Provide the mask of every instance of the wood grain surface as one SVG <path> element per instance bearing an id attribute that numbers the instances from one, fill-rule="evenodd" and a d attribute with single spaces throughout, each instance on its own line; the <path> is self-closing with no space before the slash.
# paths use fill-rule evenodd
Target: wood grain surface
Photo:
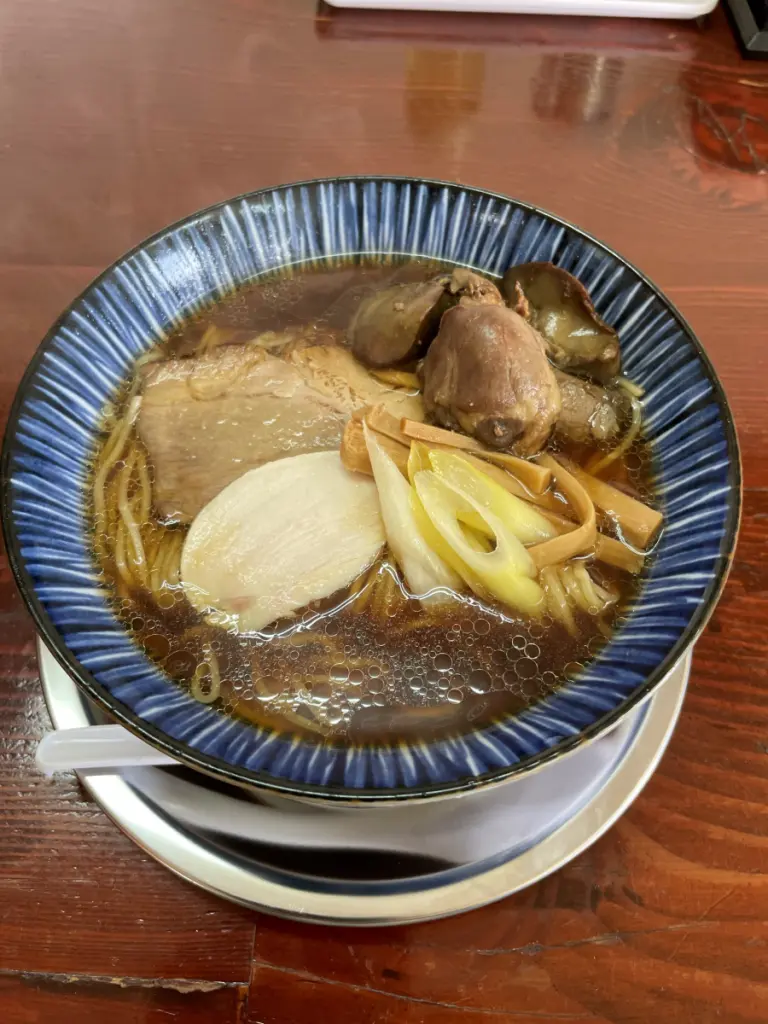
<path id="1" fill-rule="evenodd" d="M 678 730 L 654 779 L 626 816 L 594 847 L 548 880 L 495 906 L 443 922 L 381 931 L 339 930 L 281 922 L 222 902 L 173 877 L 124 838 L 68 777 L 45 780 L 33 768 L 34 747 L 49 724 L 39 687 L 32 628 L 3 561 L 0 571 L 0 1021 L 4 1024 L 197 1024 L 380 1024 L 543 1024 L 757 1024 L 768 1021 L 768 91 L 768 65 L 743 61 L 720 11 L 703 24 L 346 12 L 305 0 L 5 0 L 0 7 L 0 415 L 4 418 L 22 370 L 51 321 L 97 272 L 146 235 L 197 208 L 253 188 L 303 177 L 352 173 L 395 173 L 441 177 L 499 190 L 552 210 L 592 232 L 637 264 L 666 290 L 698 332 L 724 381 L 738 422 L 746 479 L 744 523 L 732 576 L 714 619 L 697 647 L 691 686 Z"/>

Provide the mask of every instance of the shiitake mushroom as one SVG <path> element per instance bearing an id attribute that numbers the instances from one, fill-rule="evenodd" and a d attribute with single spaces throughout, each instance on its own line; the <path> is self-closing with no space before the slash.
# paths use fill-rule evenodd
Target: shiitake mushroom
<path id="1" fill-rule="evenodd" d="M 505 305 L 505 300 L 498 288 L 491 280 L 466 268 L 457 268 L 452 272 L 448 286 L 448 291 L 460 305 L 466 306 L 491 304 L 496 305 Z"/>
<path id="2" fill-rule="evenodd" d="M 446 428 L 463 430 L 489 446 L 527 456 L 541 450 L 552 430 L 565 439 L 583 443 L 609 440 L 619 433 L 626 411 L 626 396 L 550 366 L 546 355 L 556 364 L 604 380 L 618 372 L 618 345 L 615 332 L 599 320 L 583 286 L 573 276 L 551 264 L 533 263 L 510 269 L 504 279 L 505 292 L 515 309 L 509 309 L 493 281 L 464 267 L 426 281 L 398 284 L 373 293 L 361 303 L 348 332 L 353 352 L 360 361 L 373 368 L 395 367 L 415 362 L 426 354 L 421 370 L 426 414 Z"/>
<path id="3" fill-rule="evenodd" d="M 616 376 L 620 369 L 619 341 L 615 330 L 597 315 L 587 290 L 577 278 L 561 268 L 546 262 L 533 262 L 510 268 L 504 275 L 502 289 L 510 306 L 526 319 L 545 339 L 550 358 L 559 369 L 588 375 L 599 382 L 607 382 Z"/>
<path id="4" fill-rule="evenodd" d="M 353 354 L 366 366 L 380 369 L 401 365 L 419 359 L 437 331 L 443 313 L 454 301 L 447 290 L 450 279 L 448 275 L 442 275 L 427 281 L 396 284 L 373 293 L 359 305 L 349 329 L 349 338 Z"/>
<path id="5" fill-rule="evenodd" d="M 450 275 L 441 275 L 427 281 L 398 284 L 373 293 L 360 304 L 349 328 L 349 339 L 354 355 L 366 366 L 379 369 L 400 366 L 420 359 L 438 331 L 442 315 L 454 305 L 504 304 L 504 298 L 490 279 L 463 268 L 458 268 Z"/>
<path id="6" fill-rule="evenodd" d="M 555 369 L 555 377 L 561 394 L 561 409 L 555 428 L 555 433 L 562 438 L 579 443 L 593 443 L 611 440 L 619 435 L 623 424 L 630 416 L 630 404 L 627 392 L 617 387 L 609 389 Z"/>

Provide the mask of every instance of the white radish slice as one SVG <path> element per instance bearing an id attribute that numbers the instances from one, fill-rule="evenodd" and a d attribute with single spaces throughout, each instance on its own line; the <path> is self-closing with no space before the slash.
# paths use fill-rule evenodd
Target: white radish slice
<path id="1" fill-rule="evenodd" d="M 272 462 L 250 471 L 229 485 L 201 510 L 191 525 L 182 553 L 181 574 L 186 596 L 198 610 L 242 632 L 257 631 L 316 600 L 327 597 L 349 584 L 377 558 L 385 540 L 375 482 L 345 469 L 337 451 L 304 454 Z"/>

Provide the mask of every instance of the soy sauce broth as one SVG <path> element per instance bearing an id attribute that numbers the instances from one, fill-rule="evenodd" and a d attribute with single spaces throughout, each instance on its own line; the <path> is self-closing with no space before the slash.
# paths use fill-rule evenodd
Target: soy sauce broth
<path id="1" fill-rule="evenodd" d="M 393 562 L 386 556 L 352 586 L 255 636 L 238 635 L 206 622 L 187 602 L 178 583 L 165 588 L 161 596 L 121 578 L 110 534 L 115 520 L 114 498 L 108 493 L 105 513 L 94 516 L 94 550 L 118 616 L 135 640 L 168 675 L 206 701 L 206 677 L 199 669 L 213 652 L 220 677 L 220 693 L 212 703 L 220 710 L 285 732 L 339 742 L 390 742 L 416 736 L 425 739 L 466 731 L 537 702 L 575 674 L 598 653 L 634 597 L 637 581 L 626 573 L 586 560 L 595 581 L 619 592 L 619 602 L 600 620 L 577 613 L 577 638 L 547 617 L 531 622 L 463 593 L 448 606 L 429 610 L 407 596 Z M 424 279 L 447 267 L 419 260 L 395 266 L 348 266 L 276 276 L 238 292 L 184 325 L 164 346 L 163 356 L 192 357 L 210 323 L 231 330 L 234 344 L 262 333 L 311 326 L 320 344 L 339 338 L 364 295 L 397 281 Z M 641 500 L 653 503 L 650 454 L 639 440 L 602 477 Z M 140 527 L 149 544 L 180 544 L 187 528 L 180 524 L 160 524 L 152 510 Z M 550 447 L 582 465 L 599 447 L 559 445 Z M 131 443 L 140 451 L 142 445 L 134 433 Z M 600 528 L 611 534 L 611 522 L 602 522 Z M 126 411 L 127 396 L 115 413 Z"/>

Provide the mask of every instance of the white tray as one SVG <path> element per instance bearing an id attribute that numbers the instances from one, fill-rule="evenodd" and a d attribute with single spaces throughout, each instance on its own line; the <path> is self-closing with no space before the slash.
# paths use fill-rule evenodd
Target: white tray
<path id="1" fill-rule="evenodd" d="M 421 10 L 500 13 L 594 16 L 640 18 L 692 19 L 712 12 L 718 0 L 326 0 L 332 6 L 346 8 Z"/>

